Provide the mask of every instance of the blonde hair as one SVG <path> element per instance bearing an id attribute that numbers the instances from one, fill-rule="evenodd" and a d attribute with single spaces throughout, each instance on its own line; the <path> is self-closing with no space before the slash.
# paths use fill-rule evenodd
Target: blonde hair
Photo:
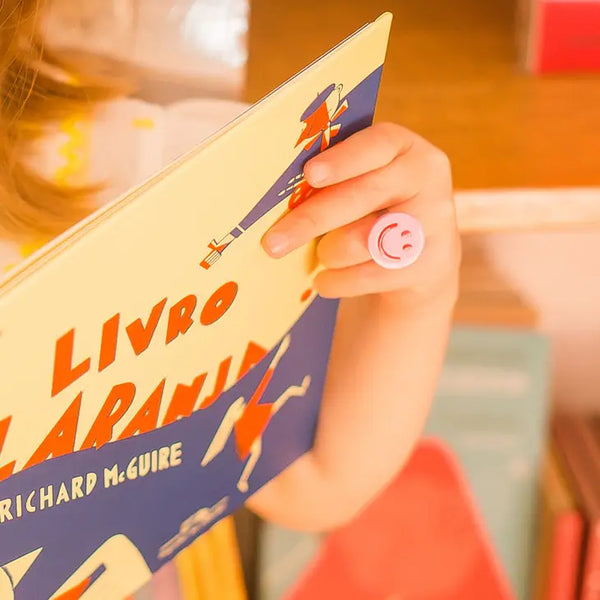
<path id="1" fill-rule="evenodd" d="M 57 185 L 40 177 L 26 162 L 25 158 L 32 149 L 32 143 L 42 135 L 47 124 L 78 113 L 91 111 L 97 103 L 115 95 L 116 90 L 99 76 L 92 76 L 43 46 L 40 31 L 40 18 L 46 0 L 0 0 L 0 236 L 20 239 L 32 235 L 55 235 L 79 220 L 91 210 L 94 187 L 68 187 Z"/>

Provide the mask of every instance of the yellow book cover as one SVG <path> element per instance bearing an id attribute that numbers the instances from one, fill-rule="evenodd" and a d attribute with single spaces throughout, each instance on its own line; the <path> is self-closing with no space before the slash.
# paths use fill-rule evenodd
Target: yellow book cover
<path id="1" fill-rule="evenodd" d="M 118 600 L 133 594 L 161 567 L 311 447 L 338 303 L 318 297 L 310 288 L 316 265 L 312 244 L 276 261 L 268 257 L 258 242 L 277 218 L 311 195 L 301 173 L 306 160 L 372 122 L 392 18 L 386 13 L 348 38 L 195 149 L 132 192 L 103 208 L 33 255 L 0 285 L 0 599 L 5 600 Z"/>

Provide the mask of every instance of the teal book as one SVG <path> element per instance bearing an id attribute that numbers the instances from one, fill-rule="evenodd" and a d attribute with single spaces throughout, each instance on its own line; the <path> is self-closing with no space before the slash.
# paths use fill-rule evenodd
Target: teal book
<path id="1" fill-rule="evenodd" d="M 270 523 L 263 523 L 260 536 L 259 551 L 258 600 L 282 600 L 286 594 L 294 585 L 308 566 L 316 559 L 321 543 L 321 536 L 314 534 L 289 530 Z"/>
<path id="2" fill-rule="evenodd" d="M 534 552 L 534 529 L 537 493 L 536 487 L 547 428 L 549 365 L 547 339 L 535 331 L 491 328 L 455 328 L 452 333 L 447 356 L 433 408 L 426 426 L 426 434 L 443 439 L 454 452 L 469 483 L 500 561 L 510 581 L 517 598 L 525 600 L 529 591 Z"/>

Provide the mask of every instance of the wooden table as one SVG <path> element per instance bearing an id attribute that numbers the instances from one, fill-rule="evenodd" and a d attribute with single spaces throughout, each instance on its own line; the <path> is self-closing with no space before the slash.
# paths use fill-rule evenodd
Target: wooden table
<path id="1" fill-rule="evenodd" d="M 453 163 L 461 228 L 465 231 L 496 230 L 532 227 L 600 224 L 600 75 L 533 77 L 519 70 L 515 41 L 514 4 L 505 0 L 282 0 L 252 0 L 249 46 L 250 54 L 247 85 L 247 100 L 255 101 L 366 22 L 388 9 L 395 15 L 376 119 L 397 121 L 419 132 L 448 153 Z"/>

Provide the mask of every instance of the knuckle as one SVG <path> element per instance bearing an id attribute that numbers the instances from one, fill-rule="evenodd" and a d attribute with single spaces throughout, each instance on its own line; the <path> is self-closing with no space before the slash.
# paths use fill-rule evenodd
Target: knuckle
<path id="1" fill-rule="evenodd" d="M 317 274 L 314 280 L 314 287 L 317 292 L 321 297 L 328 298 L 332 298 L 336 297 L 335 292 L 335 285 L 332 280 L 333 278 L 328 270 L 324 270 Z"/>
<path id="2" fill-rule="evenodd" d="M 301 228 L 307 235 L 314 236 L 318 235 L 318 227 L 319 219 L 317 211 L 313 210 L 307 203 L 303 210 L 296 209 L 295 214 L 292 212 L 297 227 Z"/>
<path id="3" fill-rule="evenodd" d="M 434 146 L 430 146 L 426 153 L 427 164 L 429 169 L 437 174 L 450 176 L 451 172 L 451 162 L 449 156 L 442 150 Z"/>
<path id="4" fill-rule="evenodd" d="M 390 152 L 397 153 L 398 149 L 408 145 L 410 137 L 409 132 L 407 129 L 397 124 L 390 122 L 379 122 L 372 126 L 371 130 L 374 137 L 374 142 L 390 148 Z"/>
<path id="5" fill-rule="evenodd" d="M 436 210 L 437 218 L 443 223 L 449 225 L 455 225 L 457 221 L 456 206 L 451 195 L 446 199 L 445 199 L 436 206 Z"/>

